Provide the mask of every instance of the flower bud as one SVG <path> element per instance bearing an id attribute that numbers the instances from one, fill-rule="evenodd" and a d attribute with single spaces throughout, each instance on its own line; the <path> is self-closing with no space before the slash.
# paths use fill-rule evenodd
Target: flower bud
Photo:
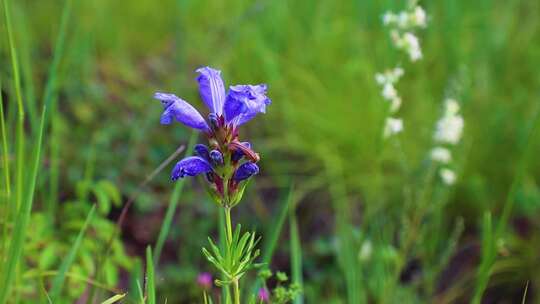
<path id="1" fill-rule="evenodd" d="M 243 151 L 240 149 L 238 149 L 234 151 L 232 155 L 232 161 L 235 162 L 239 161 L 244 155 Z M 248 142 L 241 142 L 240 144 L 249 149 L 251 149 L 251 144 Z"/>
<path id="2" fill-rule="evenodd" d="M 215 164 L 218 165 L 222 165 L 224 161 L 223 158 L 223 156 L 221 152 L 217 150 L 213 150 L 211 151 L 210 152 L 210 157 Z"/>
<path id="3" fill-rule="evenodd" d="M 210 161 L 209 149 L 206 145 L 202 144 L 196 144 L 194 148 L 195 154 L 209 161 Z"/>
<path id="4" fill-rule="evenodd" d="M 238 182 L 247 179 L 253 175 L 258 174 L 259 170 L 258 166 L 255 163 L 247 162 L 243 164 L 236 170 L 236 171 L 233 177 L 234 180 Z"/>

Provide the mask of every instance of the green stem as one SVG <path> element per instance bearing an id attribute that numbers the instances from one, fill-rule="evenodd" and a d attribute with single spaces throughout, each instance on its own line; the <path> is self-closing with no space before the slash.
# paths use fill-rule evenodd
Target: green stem
<path id="1" fill-rule="evenodd" d="M 231 208 L 227 206 L 225 208 L 224 206 L 225 216 L 225 222 L 227 238 L 226 247 L 227 245 L 227 254 L 231 254 L 232 238 L 232 229 L 231 212 Z M 233 289 L 234 297 L 234 303 L 236 304 L 240 304 L 240 297 L 239 282 L 237 278 L 235 278 L 234 280 L 233 278 L 234 291 Z"/>
<path id="2" fill-rule="evenodd" d="M 235 279 L 233 283 L 234 285 L 234 303 L 236 304 L 240 304 L 240 295 L 239 284 L 239 280 L 237 279 Z"/>
<path id="3" fill-rule="evenodd" d="M 227 249 L 229 250 L 232 243 L 232 232 L 231 213 L 231 208 L 227 207 L 224 207 L 225 213 L 225 219 L 227 238 Z"/>

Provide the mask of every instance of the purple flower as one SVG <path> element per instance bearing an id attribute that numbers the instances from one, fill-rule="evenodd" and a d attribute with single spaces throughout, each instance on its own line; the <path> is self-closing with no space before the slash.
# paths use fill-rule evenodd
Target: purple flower
<path id="1" fill-rule="evenodd" d="M 272 102 L 266 95 L 267 87 L 264 83 L 259 85 L 241 85 L 231 86 L 224 105 L 225 118 L 227 122 L 235 126 L 241 125 L 250 120 L 259 113 L 265 113 L 267 104 L 268 105 Z"/>
<path id="2" fill-rule="evenodd" d="M 222 115 L 223 107 L 225 100 L 225 91 L 223 81 L 220 75 L 221 71 L 213 69 L 209 67 L 203 67 L 196 70 L 200 75 L 196 78 L 199 83 L 199 91 L 202 99 L 212 113 L 216 113 L 218 115 Z"/>
<path id="3" fill-rule="evenodd" d="M 246 162 L 238 167 L 238 168 L 234 174 L 234 175 L 233 179 L 238 182 L 246 179 L 259 172 L 259 170 L 258 166 L 254 163 L 250 162 Z"/>
<path id="4" fill-rule="evenodd" d="M 239 126 L 254 118 L 257 114 L 266 112 L 266 106 L 272 102 L 266 95 L 267 91 L 267 84 L 230 86 L 227 93 L 220 71 L 209 67 L 197 68 L 200 97 L 209 110 L 206 120 L 191 104 L 172 94 L 155 92 L 154 98 L 161 101 L 164 109 L 161 118 L 161 124 L 170 124 L 175 120 L 204 133 L 208 140 L 209 146 L 199 144 L 194 147 L 195 156 L 189 156 L 179 161 L 174 167 L 171 173 L 171 177 L 173 181 L 186 176 L 195 176 L 204 174 L 208 183 L 208 189 L 210 194 L 217 202 L 234 206 L 240 199 L 247 179 L 259 172 L 259 168 L 256 164 L 260 158 L 259 154 L 252 150 L 249 142 L 241 142 L 239 138 Z"/>
<path id="5" fill-rule="evenodd" d="M 205 289 L 210 289 L 212 286 L 212 276 L 211 274 L 207 272 L 202 272 L 204 273 L 200 273 L 197 277 L 197 284 Z"/>
<path id="6" fill-rule="evenodd" d="M 172 122 L 173 118 L 182 123 L 190 127 L 204 131 L 209 130 L 208 125 L 204 119 L 200 114 L 195 108 L 185 101 L 173 94 L 159 93 L 159 92 L 154 94 L 154 98 L 160 100 L 164 108 L 164 112 L 161 116 L 160 122 L 163 124 L 169 124 Z"/>
<path id="7" fill-rule="evenodd" d="M 171 174 L 171 178 L 173 181 L 179 178 L 183 178 L 185 176 L 195 176 L 202 173 L 207 173 L 212 171 L 212 167 L 208 161 L 201 157 L 197 156 L 190 156 L 192 157 L 187 157 L 178 162 L 173 169 Z"/>
<path id="8" fill-rule="evenodd" d="M 196 154 L 209 162 L 210 160 L 209 149 L 206 145 L 202 144 L 197 144 L 196 146 L 195 144 L 194 150 Z"/>
<path id="9" fill-rule="evenodd" d="M 221 71 L 208 67 L 203 67 L 196 70 L 200 75 L 197 78 L 201 98 L 209 109 L 214 119 L 225 116 L 227 123 L 234 128 L 248 121 L 254 117 L 259 113 L 265 113 L 266 105 L 270 105 L 270 100 L 266 95 L 267 87 L 265 84 L 253 85 L 236 85 L 230 87 L 228 94 L 226 94 L 223 81 L 221 77 Z M 164 107 L 164 111 L 161 117 L 161 124 L 170 124 L 174 118 L 178 121 L 190 127 L 207 132 L 211 131 L 207 123 L 202 116 L 195 108 L 185 101 L 173 94 L 163 93 L 158 93 L 154 94 L 154 98 L 160 100 Z"/>
<path id="10" fill-rule="evenodd" d="M 259 301 L 263 301 L 265 302 L 269 301 L 270 296 L 269 292 L 267 288 L 263 287 L 264 288 L 260 288 L 258 291 L 257 297 Z"/>

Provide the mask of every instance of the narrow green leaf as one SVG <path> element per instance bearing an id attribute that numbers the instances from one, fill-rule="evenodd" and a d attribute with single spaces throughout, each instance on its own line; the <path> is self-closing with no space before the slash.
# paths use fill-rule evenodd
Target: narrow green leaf
<path id="1" fill-rule="evenodd" d="M 93 205 L 89 212 L 83 225 L 80 230 L 78 235 L 69 252 L 66 258 L 62 263 L 58 272 L 58 273 L 53 280 L 51 290 L 49 294 L 51 299 L 54 303 L 59 302 L 59 296 L 64 285 L 66 274 L 75 259 L 88 226 L 93 218 L 95 211 L 95 205 Z"/>
<path id="2" fill-rule="evenodd" d="M 101 304 L 112 304 L 117 302 L 124 298 L 127 295 L 125 294 L 118 294 L 102 302 Z"/>
<path id="3" fill-rule="evenodd" d="M 148 246 L 146 250 L 146 295 L 148 304 L 156 304 L 155 284 L 154 271 L 152 255 L 152 251 L 150 246 Z"/>
<path id="4" fill-rule="evenodd" d="M 297 284 L 301 289 L 303 285 L 302 268 L 302 252 L 300 239 L 300 235 L 298 230 L 298 226 L 296 218 L 295 208 L 291 208 L 289 215 L 290 242 L 291 251 L 290 253 L 291 267 L 292 283 Z M 301 304 L 304 302 L 301 292 L 293 301 L 294 304 Z"/>
<path id="5" fill-rule="evenodd" d="M 176 184 L 170 199 L 168 207 L 162 224 L 160 230 L 157 241 L 155 247 L 154 257 L 153 260 L 155 265 L 157 265 L 159 261 L 164 244 L 168 236 L 172 223 L 174 215 L 176 212 L 177 206 L 181 196 L 186 179 L 180 179 Z M 198 132 L 193 131 L 191 135 L 186 149 L 184 154 L 187 155 L 192 152 L 198 136 Z"/>

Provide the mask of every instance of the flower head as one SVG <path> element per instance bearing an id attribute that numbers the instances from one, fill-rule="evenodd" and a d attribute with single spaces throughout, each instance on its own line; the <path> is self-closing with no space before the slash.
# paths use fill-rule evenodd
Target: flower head
<path id="1" fill-rule="evenodd" d="M 442 143 L 456 144 L 460 141 L 462 134 L 464 125 L 464 121 L 462 117 L 459 113 L 459 104 L 453 99 L 447 99 L 445 102 L 445 110 L 443 116 L 438 120 L 434 137 L 435 140 Z"/>
<path id="2" fill-rule="evenodd" d="M 269 292 L 267 288 L 263 287 L 264 288 L 259 288 L 257 295 L 258 301 L 268 302 L 270 298 L 270 296 Z"/>
<path id="3" fill-rule="evenodd" d="M 204 119 L 202 115 L 190 104 L 173 94 L 156 92 L 153 98 L 161 100 L 164 110 L 160 120 L 162 124 L 170 124 L 175 120 L 204 133 L 209 141 L 209 146 L 199 144 L 194 147 L 196 156 L 189 156 L 179 161 L 174 167 L 171 174 L 171 179 L 175 180 L 188 176 L 205 175 L 210 187 L 210 191 L 219 202 L 231 205 L 237 203 L 245 185 L 245 181 L 259 172 L 259 167 L 255 164 L 259 159 L 259 155 L 251 149 L 251 145 L 247 142 L 239 142 L 239 136 L 238 127 L 252 119 L 258 114 L 266 112 L 266 108 L 271 102 L 267 95 L 267 84 L 230 86 L 226 93 L 221 71 L 208 67 L 203 67 L 196 70 L 199 74 L 197 78 L 201 98 L 209 110 L 208 120 Z"/>
<path id="4" fill-rule="evenodd" d="M 455 172 L 450 169 L 446 168 L 444 168 L 440 170 L 440 176 L 443 182 L 447 185 L 452 185 L 454 184 L 456 180 L 456 176 Z"/>
<path id="5" fill-rule="evenodd" d="M 402 119 L 394 118 L 390 117 L 386 119 L 386 123 L 384 131 L 384 137 L 386 138 L 392 135 L 394 135 L 400 133 L 403 129 L 403 123 Z"/>
<path id="6" fill-rule="evenodd" d="M 451 161 L 451 155 L 450 151 L 446 148 L 440 147 L 436 147 L 431 150 L 431 159 L 437 162 L 438 162 L 446 164 Z"/>
<path id="7" fill-rule="evenodd" d="M 206 272 L 201 272 L 197 277 L 197 284 L 203 288 L 206 289 L 210 289 L 212 286 L 212 276 L 210 273 Z"/>

